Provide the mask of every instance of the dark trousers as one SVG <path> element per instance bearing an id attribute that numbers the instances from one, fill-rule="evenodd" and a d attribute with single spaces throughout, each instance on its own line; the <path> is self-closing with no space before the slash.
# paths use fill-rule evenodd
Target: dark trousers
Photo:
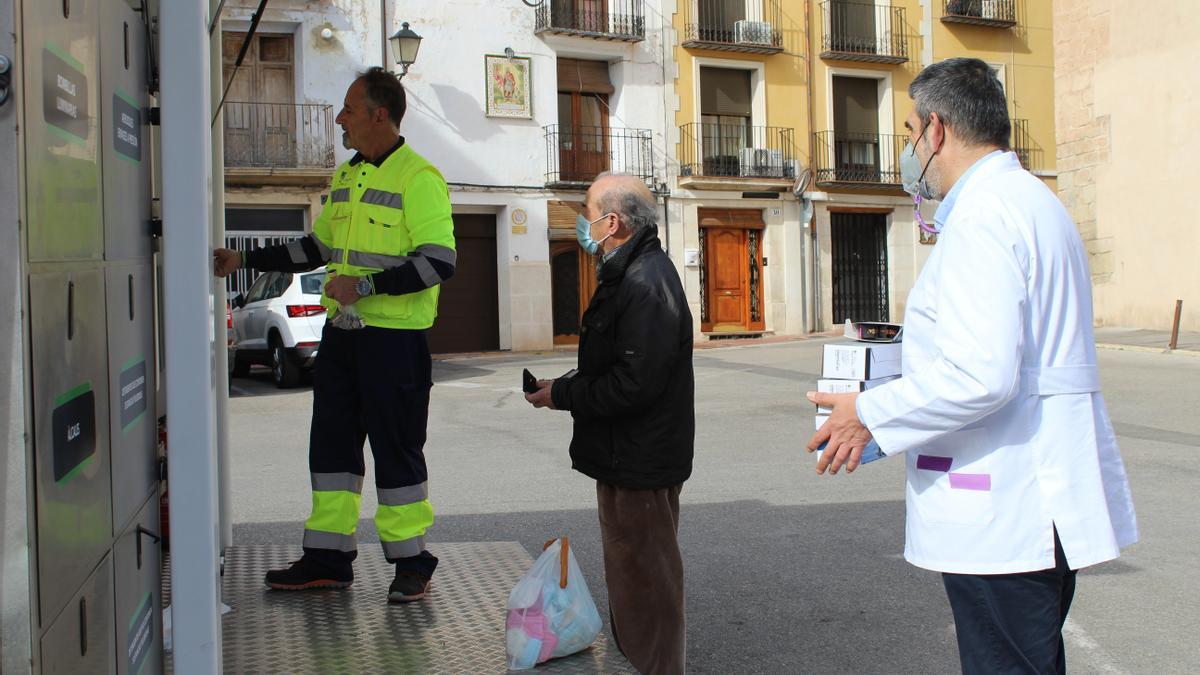
<path id="1" fill-rule="evenodd" d="M 1069 569 L 1061 544 L 1055 532 L 1056 563 L 1054 568 L 1032 572 L 996 575 L 943 574 L 943 580 L 953 613 L 962 669 L 965 675 L 1002 673 L 1025 674 L 1066 673 L 1065 651 L 1061 632 L 1073 598 L 1076 582 L 1076 572 Z"/>
<path id="2" fill-rule="evenodd" d="M 369 438 L 374 461 L 376 487 L 381 490 L 418 485 L 427 481 L 427 469 L 424 454 L 431 380 L 431 359 L 424 331 L 368 327 L 357 330 L 343 330 L 326 323 L 314 368 L 313 411 L 310 438 L 309 465 L 312 473 L 352 473 L 362 477 L 365 473 L 363 443 Z M 398 568 L 431 577 L 438 560 L 426 550 L 416 556 L 390 559 Z M 354 560 L 358 552 L 305 548 L 305 553 L 327 564 L 345 565 Z"/>
<path id="3" fill-rule="evenodd" d="M 614 642 L 637 670 L 646 675 L 679 675 L 685 671 L 685 630 L 683 565 L 677 541 L 680 486 L 654 490 L 632 490 L 597 482 L 597 492 L 606 580 Z"/>

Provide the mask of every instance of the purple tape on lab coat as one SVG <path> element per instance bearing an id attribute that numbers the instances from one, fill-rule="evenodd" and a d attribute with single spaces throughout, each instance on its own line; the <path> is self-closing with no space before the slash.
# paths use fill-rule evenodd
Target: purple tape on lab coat
<path id="1" fill-rule="evenodd" d="M 990 474 L 975 474 L 951 473 L 949 476 L 951 489 L 983 491 L 990 491 L 991 485 Z"/>
<path id="2" fill-rule="evenodd" d="M 922 455 L 918 455 L 917 468 L 923 470 L 942 472 L 949 472 L 952 464 L 952 458 L 948 457 Z"/>

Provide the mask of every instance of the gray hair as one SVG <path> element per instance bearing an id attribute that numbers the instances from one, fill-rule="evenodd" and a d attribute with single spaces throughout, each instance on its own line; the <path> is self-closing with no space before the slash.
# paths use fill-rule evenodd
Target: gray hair
<path id="1" fill-rule="evenodd" d="M 976 58 L 953 58 L 926 66 L 909 85 L 908 94 L 915 104 L 917 113 L 923 123 L 929 123 L 931 113 L 937 113 L 943 122 L 960 139 L 969 146 L 988 145 L 1008 149 L 1011 129 L 1004 89 L 996 74 L 986 62 Z"/>
<path id="2" fill-rule="evenodd" d="M 639 181 L 634 184 L 634 180 L 627 181 L 614 181 L 597 197 L 597 204 L 603 213 L 617 213 L 634 234 L 644 229 L 657 227 L 658 217 L 657 204 L 648 188 Z M 607 177 L 624 177 L 637 180 L 634 176 L 610 172 L 603 172 L 597 176 L 597 180 Z"/>
<path id="3" fill-rule="evenodd" d="M 385 108 L 393 126 L 399 127 L 407 109 L 406 94 L 403 86 L 396 76 L 379 66 L 373 66 L 364 71 L 358 73 L 355 81 L 363 81 L 365 88 L 365 96 L 369 107 L 373 110 L 380 108 Z"/>

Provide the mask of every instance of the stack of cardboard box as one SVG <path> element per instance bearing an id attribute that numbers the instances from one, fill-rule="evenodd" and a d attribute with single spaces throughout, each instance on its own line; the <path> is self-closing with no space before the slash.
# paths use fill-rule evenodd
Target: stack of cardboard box
<path id="1" fill-rule="evenodd" d="M 822 370 L 822 379 L 818 380 L 817 391 L 824 393 L 844 393 L 863 392 L 896 379 L 901 375 L 901 342 L 867 342 L 859 341 L 828 344 L 824 346 Z M 815 421 L 815 429 L 819 430 L 829 418 L 833 410 L 818 405 Z M 870 452 L 864 451 L 863 462 L 870 461 L 882 456 L 874 442 Z"/>

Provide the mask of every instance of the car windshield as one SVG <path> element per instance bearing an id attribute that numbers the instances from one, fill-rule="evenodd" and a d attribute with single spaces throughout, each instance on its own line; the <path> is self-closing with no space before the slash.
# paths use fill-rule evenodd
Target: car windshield
<path id="1" fill-rule="evenodd" d="M 315 273 L 305 274 L 300 276 L 301 291 L 305 294 L 321 295 L 325 278 L 325 271 Z"/>

